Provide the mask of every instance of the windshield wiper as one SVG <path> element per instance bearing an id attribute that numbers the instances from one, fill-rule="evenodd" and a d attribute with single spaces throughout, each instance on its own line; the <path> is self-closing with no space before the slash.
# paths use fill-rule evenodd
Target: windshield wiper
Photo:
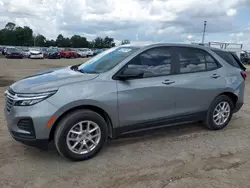
<path id="1" fill-rule="evenodd" d="M 82 64 L 77 64 L 79 65 L 74 65 L 70 67 L 71 70 L 78 71 L 78 67 Z"/>
<path id="2" fill-rule="evenodd" d="M 98 74 L 98 72 L 90 71 L 88 72 L 81 69 L 79 69 L 79 67 L 81 64 L 77 65 L 75 65 L 70 67 L 71 69 L 71 70 L 83 73 L 88 74 Z"/>
<path id="3" fill-rule="evenodd" d="M 100 74 L 98 72 L 92 71 L 85 71 L 80 69 L 76 70 L 82 73 L 91 74 Z"/>

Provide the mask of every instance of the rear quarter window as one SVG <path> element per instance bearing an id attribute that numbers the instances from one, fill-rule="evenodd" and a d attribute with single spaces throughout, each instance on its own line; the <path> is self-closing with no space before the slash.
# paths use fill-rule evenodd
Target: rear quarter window
<path id="1" fill-rule="evenodd" d="M 228 52 L 217 50 L 211 50 L 214 52 L 228 63 L 232 66 L 237 67 L 235 68 L 240 68 L 239 64 L 238 63 L 232 55 Z"/>

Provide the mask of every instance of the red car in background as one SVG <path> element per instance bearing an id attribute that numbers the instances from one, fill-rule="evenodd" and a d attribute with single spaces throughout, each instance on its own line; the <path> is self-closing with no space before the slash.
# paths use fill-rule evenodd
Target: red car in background
<path id="1" fill-rule="evenodd" d="M 62 58 L 77 58 L 78 56 L 77 52 L 75 50 L 68 48 L 66 48 L 62 50 L 61 49 L 60 54 Z"/>

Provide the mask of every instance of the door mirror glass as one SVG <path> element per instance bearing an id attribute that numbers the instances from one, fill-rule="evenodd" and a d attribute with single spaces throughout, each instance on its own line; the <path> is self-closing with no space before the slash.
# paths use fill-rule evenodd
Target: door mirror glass
<path id="1" fill-rule="evenodd" d="M 129 67 L 125 68 L 117 77 L 119 77 L 117 78 L 123 80 L 137 78 L 142 78 L 144 74 L 145 73 L 141 70 L 137 68 L 130 68 Z"/>

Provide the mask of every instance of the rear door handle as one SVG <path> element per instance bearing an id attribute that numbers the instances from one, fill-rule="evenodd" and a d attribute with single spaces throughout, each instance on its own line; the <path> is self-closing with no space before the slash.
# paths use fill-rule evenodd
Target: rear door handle
<path id="1" fill-rule="evenodd" d="M 175 81 L 167 80 L 166 80 L 162 82 L 163 84 L 168 85 L 175 83 Z"/>
<path id="2" fill-rule="evenodd" d="M 212 77 L 212 78 L 216 79 L 220 77 L 221 76 L 217 74 L 213 74 Z"/>

